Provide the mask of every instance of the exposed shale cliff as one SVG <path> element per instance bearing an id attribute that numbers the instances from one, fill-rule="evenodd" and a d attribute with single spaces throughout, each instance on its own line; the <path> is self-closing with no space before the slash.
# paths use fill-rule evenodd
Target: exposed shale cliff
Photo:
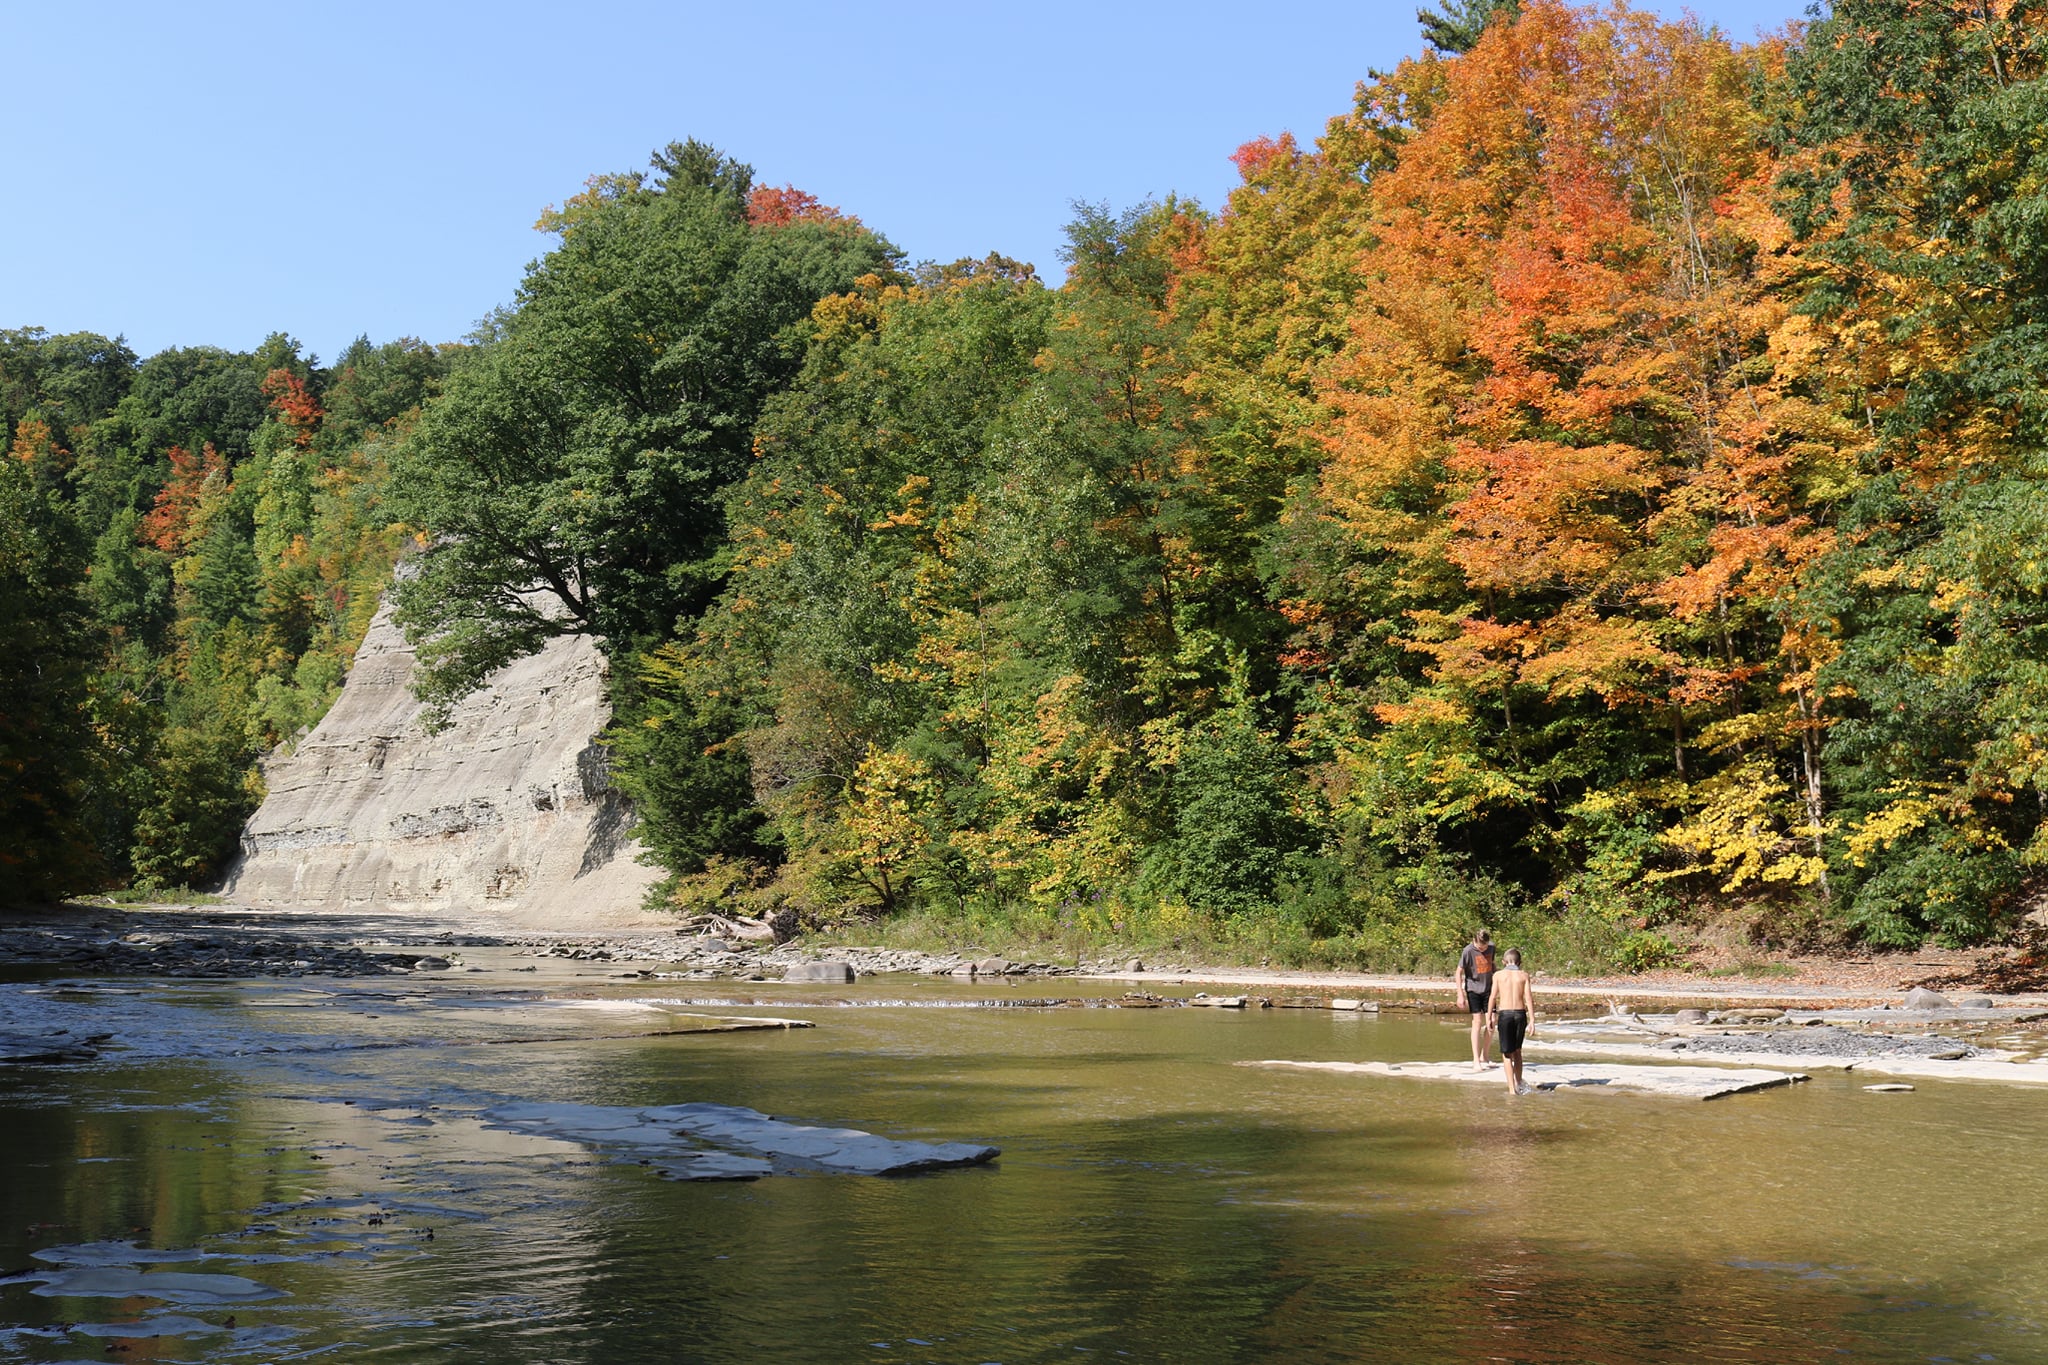
<path id="1" fill-rule="evenodd" d="M 266 767 L 268 795 L 248 824 L 222 894 L 238 903 L 277 908 L 482 911 L 524 924 L 566 927 L 637 919 L 641 897 L 658 872 L 636 860 L 641 847 L 627 835 L 631 809 L 609 785 L 604 751 L 593 740 L 606 722 L 601 654 L 587 637 L 564 637 L 493 675 L 488 686 L 457 705 L 447 730 L 429 734 L 410 689 L 415 655 L 385 606 L 372 622 L 338 700 L 316 728 Z"/>

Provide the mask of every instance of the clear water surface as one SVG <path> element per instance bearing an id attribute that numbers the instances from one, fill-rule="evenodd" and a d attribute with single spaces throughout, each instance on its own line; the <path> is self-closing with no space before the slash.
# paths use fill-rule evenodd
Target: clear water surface
<path id="1" fill-rule="evenodd" d="M 619 983 L 580 989 L 622 1003 L 599 1009 L 478 983 L 0 984 L 0 1025 L 100 1024 L 127 1044 L 86 1068 L 0 1069 L 0 1271 L 34 1267 L 33 1252 L 116 1239 L 203 1256 L 147 1269 L 245 1276 L 285 1296 L 231 1306 L 37 1294 L 27 1279 L 0 1286 L 0 1360 L 579 1362 L 1516 1361 L 2048 1361 L 2048 1167 L 2037 1158 L 2048 1093 L 1959 1082 L 1876 1096 L 1846 1075 L 1707 1103 L 1585 1091 L 1514 1099 L 1489 1088 L 1237 1067 L 1246 1059 L 1451 1059 L 1466 1051 L 1455 1020 L 1272 1009 L 945 1008 L 989 999 L 988 989 L 905 980 L 825 989 L 756 987 L 761 1004 L 704 1011 L 806 1016 L 814 1030 L 657 1037 L 702 983 Z M 637 1106 L 709 1100 L 905 1138 L 993 1142 L 1004 1150 L 994 1166 L 895 1179 L 806 1174 L 745 1183 L 679 1183 L 614 1152 L 485 1126 L 478 1111 L 505 1098 Z M 186 1319 L 185 1336 L 118 1326 L 169 1314 Z"/>

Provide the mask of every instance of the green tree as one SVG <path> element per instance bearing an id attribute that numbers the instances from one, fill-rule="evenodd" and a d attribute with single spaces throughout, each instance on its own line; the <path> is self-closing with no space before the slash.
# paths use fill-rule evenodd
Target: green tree
<path id="1" fill-rule="evenodd" d="M 1476 46 L 1490 24 L 1497 18 L 1512 20 L 1519 10 L 1518 0 L 1442 0 L 1437 6 L 1418 8 L 1416 16 L 1424 41 L 1442 53 L 1464 54 Z"/>
<path id="2" fill-rule="evenodd" d="M 83 591 L 85 550 L 77 531 L 19 461 L 0 457 L 0 638 L 8 642 L 0 655 L 0 905 L 48 900 L 90 888 L 103 873 L 90 822 L 94 791 L 105 758 L 91 720 L 91 679 L 102 646 Z"/>
<path id="3" fill-rule="evenodd" d="M 964 776 L 987 751 L 987 735 L 918 657 L 933 648 L 939 581 L 946 581 L 944 610 L 978 610 L 970 589 L 963 603 L 940 544 L 948 519 L 987 491 L 990 433 L 1031 382 L 1052 312 L 1049 294 L 1026 266 L 994 256 L 924 270 L 908 285 L 874 278 L 817 304 L 802 373 L 768 408 L 757 430 L 755 467 L 732 495 L 733 570 L 729 586 L 694 649 L 658 653 L 639 669 L 646 687 L 623 701 L 613 739 L 626 787 L 654 798 L 638 808 L 649 842 L 684 852 L 670 867 L 693 871 L 710 852 L 741 854 L 827 837 L 869 746 L 907 742 L 944 771 Z M 988 628 L 1004 632 L 1001 604 L 984 598 Z M 772 834 L 753 833 L 770 809 L 779 823 Z"/>
<path id="4" fill-rule="evenodd" d="M 2042 235 L 2048 155 L 2035 134 L 2048 112 L 2048 16 L 2039 8 L 1844 0 L 1803 34 L 1774 93 L 1782 162 L 1781 205 L 1809 264 L 1800 305 L 1833 355 L 1836 400 L 1875 437 L 1842 520 L 1841 548 L 1811 577 L 1812 613 L 1838 622 L 1843 645 L 1821 680 L 1839 699 L 1827 746 L 1841 839 L 1836 876 L 1851 888 L 1850 922 L 1876 942 L 1911 945 L 1930 931 L 1963 942 L 1991 933 L 2017 902 L 2027 867 L 2048 861 L 2048 750 L 2048 584 L 2041 571 L 2048 540 L 2048 241 Z"/>
<path id="5" fill-rule="evenodd" d="M 578 206 L 560 222 L 561 243 L 530 270 L 503 336 L 457 368 L 402 450 L 392 485 L 394 508 L 426 536 L 426 546 L 397 590 L 401 619 L 422 646 L 423 696 L 440 705 L 473 689 L 492 669 L 559 633 L 592 633 L 616 644 L 662 637 L 707 605 L 718 588 L 724 528 L 721 492 L 744 473 L 760 406 L 801 364 L 804 322 L 817 299 L 893 262 L 893 247 L 850 220 L 755 227 L 746 218 L 747 167 L 680 147 L 656 157 L 656 178 L 621 177 L 618 191 Z"/>

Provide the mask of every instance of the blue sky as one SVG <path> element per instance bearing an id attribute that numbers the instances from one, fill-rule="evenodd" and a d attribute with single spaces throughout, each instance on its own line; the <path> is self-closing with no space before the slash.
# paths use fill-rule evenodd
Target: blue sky
<path id="1" fill-rule="evenodd" d="M 594 172 L 639 168 L 656 145 L 696 135 L 755 165 L 763 181 L 795 184 L 866 220 L 919 260 L 1006 252 L 1059 279 L 1060 230 L 1075 199 L 1123 206 L 1172 191 L 1218 204 L 1235 177 L 1226 156 L 1247 138 L 1290 130 L 1311 139 L 1367 73 L 1419 48 L 1413 0 L 1272 0 L 1258 5 L 1045 2 L 1026 8 L 916 3 L 616 4 L 74 5 L 0 0 L 12 130 L 0 143 L 0 325 L 123 333 L 143 355 L 176 343 L 245 348 L 282 329 L 329 358 L 356 335 L 449 340 L 512 294 L 524 265 L 547 244 L 530 224 Z M 1740 39 L 1794 17 L 1798 4 L 1703 0 L 1692 11 Z"/>

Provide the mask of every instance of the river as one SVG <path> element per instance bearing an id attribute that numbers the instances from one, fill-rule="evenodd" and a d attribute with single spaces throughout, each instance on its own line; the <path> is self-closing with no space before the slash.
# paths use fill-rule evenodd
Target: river
<path id="1" fill-rule="evenodd" d="M 1847 1074 L 1711 1102 L 1580 1091 L 1512 1098 L 1496 1088 L 1238 1067 L 1243 1059 L 1451 1059 L 1466 1051 L 1457 1022 L 1407 1012 L 977 1007 L 1045 990 L 880 977 L 853 987 L 749 987 L 740 995 L 687 983 L 523 981 L 493 973 L 424 981 L 0 983 L 0 1023 L 112 1028 L 119 1046 L 88 1066 L 0 1069 L 0 1269 L 35 1269 L 38 1250 L 76 1267 L 126 1255 L 110 1239 L 184 1254 L 146 1269 L 243 1276 L 266 1294 L 233 1305 L 38 1294 L 32 1278 L 0 1286 L 0 1360 L 626 1362 L 1461 1361 L 1467 1362 L 2048 1360 L 2048 1171 L 2036 1154 L 2048 1093 L 1965 1082 L 1921 1082 L 1911 1094 L 1871 1094 Z M 802 1172 L 736 1184 L 671 1181 L 630 1153 L 488 1126 L 488 1108 L 509 1099 L 636 1107 L 706 1100 L 919 1141 L 984 1141 L 1004 1149 L 995 1164 L 893 1179 Z M 811 1030 L 633 1037 L 690 1023 L 685 1013 L 806 1017 Z M 118 1326 L 153 1319 L 179 1337 Z"/>

